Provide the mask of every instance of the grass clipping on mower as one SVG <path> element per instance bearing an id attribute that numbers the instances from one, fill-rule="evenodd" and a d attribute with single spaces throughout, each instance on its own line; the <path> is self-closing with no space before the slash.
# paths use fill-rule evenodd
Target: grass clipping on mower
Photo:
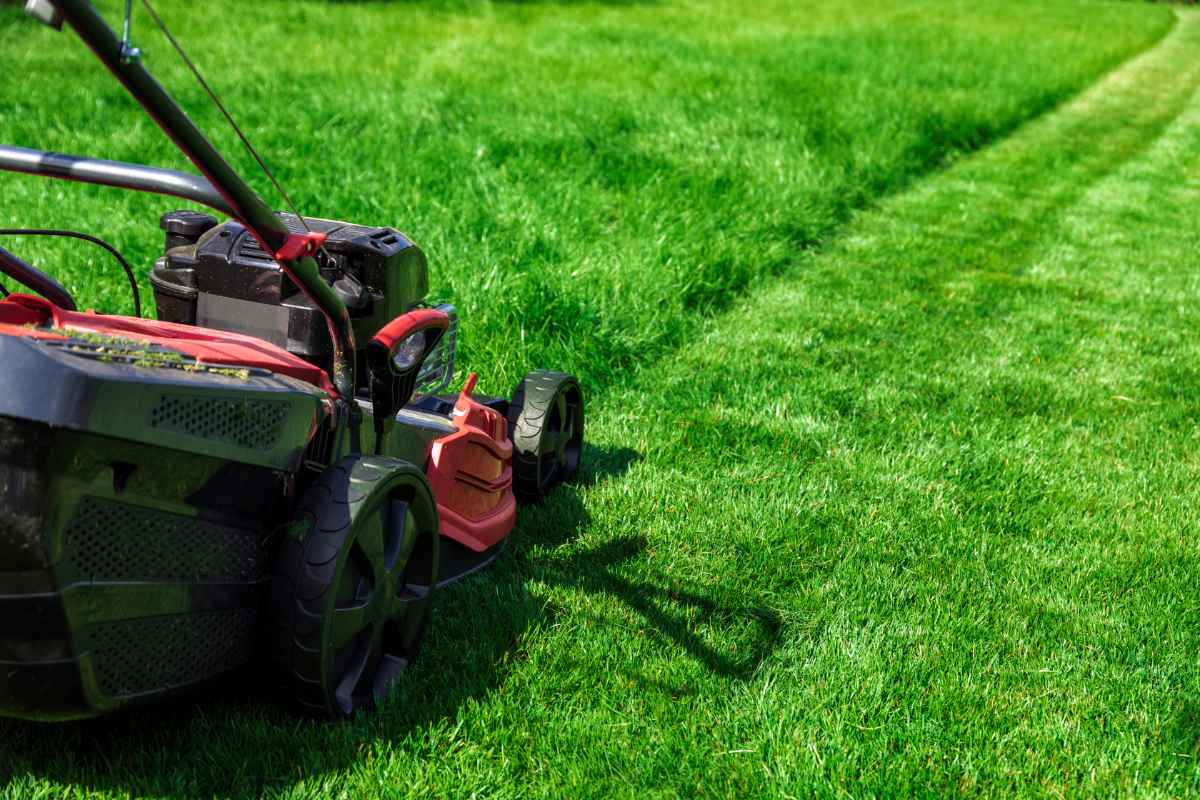
<path id="1" fill-rule="evenodd" d="M 173 350 L 139 340 L 67 328 L 51 328 L 47 332 L 64 337 L 64 342 L 60 346 L 71 352 L 106 363 L 120 363 L 136 367 L 180 370 L 186 372 L 198 372 L 243 380 L 250 379 L 250 369 L 206 365 L 195 359 Z"/>

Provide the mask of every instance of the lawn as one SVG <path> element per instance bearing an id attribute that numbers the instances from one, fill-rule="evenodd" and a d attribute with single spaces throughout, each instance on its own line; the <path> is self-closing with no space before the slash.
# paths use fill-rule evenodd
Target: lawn
<path id="1" fill-rule="evenodd" d="M 1140 3 L 923 1 L 574 3 L 261 3 L 232 23 L 234 3 L 161 2 L 161 7 L 306 213 L 400 226 L 429 251 L 436 292 L 462 309 L 467 363 L 501 391 L 529 366 L 560 365 L 580 373 L 590 394 L 589 464 L 581 484 L 522 517 L 511 548 L 495 569 L 442 596 L 423 658 L 382 712 L 336 727 L 299 720 L 234 681 L 193 703 L 69 727 L 0 722 L 0 771 L 12 796 L 113 795 L 625 795 L 1192 794 L 1200 790 L 1200 695 L 1195 420 L 1200 381 L 1193 267 L 1200 238 L 1200 15 Z M 183 166 L 75 44 L 0 10 L 0 141 Z M 0 177 L 0 221 L 74 225 L 110 237 L 147 270 L 159 244 L 154 222 L 164 200 L 18 177 Z M 101 309 L 128 310 L 112 266 L 87 252 L 41 243 L 19 249 Z M 151 64 L 214 133 L 218 118 L 142 24 Z"/>

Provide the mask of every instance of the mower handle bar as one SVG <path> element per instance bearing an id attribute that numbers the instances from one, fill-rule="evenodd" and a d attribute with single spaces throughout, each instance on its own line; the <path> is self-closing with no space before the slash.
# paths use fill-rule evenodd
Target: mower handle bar
<path id="1" fill-rule="evenodd" d="M 208 180 L 195 174 L 137 164 L 69 155 L 0 144 L 0 170 L 37 175 L 173 196 L 205 205 L 228 216 L 235 216 L 229 206 Z"/>

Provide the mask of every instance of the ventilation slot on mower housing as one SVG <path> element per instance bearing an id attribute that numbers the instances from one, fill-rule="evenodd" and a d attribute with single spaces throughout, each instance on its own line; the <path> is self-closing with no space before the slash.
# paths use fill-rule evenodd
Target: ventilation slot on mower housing
<path id="1" fill-rule="evenodd" d="M 96 581 L 166 581 L 255 582 L 264 576 L 264 560 L 258 532 L 224 526 L 184 516 L 108 500 L 88 497 L 82 500 L 66 531 L 66 545 L 73 565 L 81 578 Z"/>
<path id="2" fill-rule="evenodd" d="M 156 617 L 95 625 L 91 631 L 93 654 L 99 688 L 109 697 L 120 698 L 187 685 L 221 674 L 245 662 L 252 656 L 256 613 L 250 608 L 187 615 Z"/>
<path id="3" fill-rule="evenodd" d="M 224 399 L 195 396 L 164 395 L 150 412 L 150 424 L 154 428 L 254 449 L 266 449 L 275 445 L 287 420 L 290 408 L 289 403 L 263 400 Z"/>

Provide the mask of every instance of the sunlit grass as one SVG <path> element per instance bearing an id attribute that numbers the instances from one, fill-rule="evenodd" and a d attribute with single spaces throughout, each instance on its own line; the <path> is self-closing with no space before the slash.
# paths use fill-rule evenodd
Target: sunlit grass
<path id="1" fill-rule="evenodd" d="M 257 5 L 164 2 L 161 9 L 305 214 L 397 226 L 428 251 L 435 294 L 458 304 L 464 316 L 466 363 L 482 372 L 483 386 L 505 391 L 531 365 L 561 365 L 595 386 L 684 339 L 696 317 L 722 310 L 737 293 L 793 264 L 798 253 L 821 243 L 853 210 L 1052 106 L 1167 26 L 1167 13 L 1096 3 L 840 2 L 500 4 L 266 2 Z M 76 40 L 26 23 L 13 8 L 0 17 L 0 139 L 17 145 L 182 167 L 181 159 Z M 178 202 L 22 177 L 4 177 L 0 219 L 34 226 L 71 224 L 111 238 L 146 271 L 161 246 L 156 217 Z M 135 27 L 149 63 L 271 202 L 282 204 L 148 20 Z M 59 243 L 31 243 L 22 249 L 89 303 L 106 310 L 130 310 L 127 292 L 100 253 Z M 120 3 L 109 2 L 110 18 L 117 22 Z"/>
<path id="2" fill-rule="evenodd" d="M 461 306 L 468 364 L 497 392 L 536 365 L 576 370 L 591 395 L 588 462 L 582 484 L 523 514 L 509 549 L 491 571 L 442 596 L 422 659 L 385 710 L 338 727 L 298 720 L 235 680 L 178 706 L 72 727 L 0 723 L 0 770 L 13 796 L 584 796 L 1180 795 L 1197 792 L 1196 527 L 1194 272 L 1200 115 L 1192 95 L 1200 81 L 1195 20 L 1081 98 L 1054 109 L 1168 31 L 1170 11 L 1140 3 L 958 2 L 365 3 L 182 4 L 160 4 L 306 213 L 401 227 L 428 250 L 436 292 Z M 0 13 L 0 141 L 183 166 L 69 39 L 33 29 Z M 20 177 L 0 177 L 0 221 L 74 225 L 112 237 L 147 270 L 159 246 L 156 218 L 171 202 Z M 90 253 L 37 244 L 24 252 L 101 308 L 128 309 L 114 268 Z M 160 44 L 149 50 L 153 65 L 252 176 L 245 159 Z"/>

